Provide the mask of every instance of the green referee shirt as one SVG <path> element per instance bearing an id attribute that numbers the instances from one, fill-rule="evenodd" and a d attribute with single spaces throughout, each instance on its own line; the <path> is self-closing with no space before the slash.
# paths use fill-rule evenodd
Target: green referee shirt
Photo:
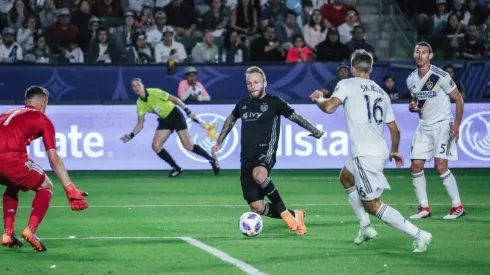
<path id="1" fill-rule="evenodd" d="M 146 96 L 146 100 L 139 98 L 136 103 L 137 107 L 137 112 L 138 116 L 142 116 L 146 113 L 153 113 L 157 114 L 161 118 L 166 118 L 175 107 L 174 103 L 168 100 L 169 94 L 161 89 L 155 88 L 145 88 Z"/>

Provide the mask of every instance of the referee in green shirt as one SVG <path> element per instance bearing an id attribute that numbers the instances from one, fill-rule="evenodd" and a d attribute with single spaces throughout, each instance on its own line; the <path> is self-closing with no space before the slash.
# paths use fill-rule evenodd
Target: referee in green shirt
<path id="1" fill-rule="evenodd" d="M 157 155 L 171 166 L 172 170 L 168 177 L 176 177 L 182 173 L 182 168 L 178 166 L 167 150 L 162 147 L 172 132 L 176 131 L 184 148 L 208 160 L 209 160 L 215 175 L 219 174 L 220 168 L 217 160 L 211 156 L 203 149 L 198 145 L 191 142 L 188 131 L 186 121 L 182 113 L 176 106 L 177 105 L 182 108 L 191 119 L 197 121 L 196 115 L 192 113 L 181 100 L 158 88 L 146 88 L 140 78 L 134 78 L 132 81 L 132 89 L 139 97 L 136 103 L 137 109 L 138 120 L 136 125 L 131 133 L 125 135 L 120 139 L 126 143 L 135 137 L 143 128 L 146 113 L 153 113 L 157 115 L 159 123 L 153 139 L 152 148 Z"/>

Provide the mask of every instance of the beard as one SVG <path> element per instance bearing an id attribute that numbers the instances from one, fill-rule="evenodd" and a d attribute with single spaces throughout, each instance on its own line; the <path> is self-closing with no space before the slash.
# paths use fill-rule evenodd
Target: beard
<path id="1" fill-rule="evenodd" d="M 258 99 L 262 97 L 265 93 L 265 89 L 263 87 L 261 90 L 257 91 L 252 91 L 254 92 L 249 91 L 249 94 L 252 99 Z"/>

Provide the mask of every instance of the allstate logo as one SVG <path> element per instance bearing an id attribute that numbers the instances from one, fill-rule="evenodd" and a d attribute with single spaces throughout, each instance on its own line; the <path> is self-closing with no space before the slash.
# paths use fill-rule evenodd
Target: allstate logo
<path id="1" fill-rule="evenodd" d="M 461 138 L 459 144 L 460 148 L 464 151 L 464 153 L 473 158 L 482 161 L 490 161 L 490 111 L 484 111 L 482 112 L 476 113 L 466 118 L 462 123 L 460 131 L 460 136 Z"/>
<path id="2" fill-rule="evenodd" d="M 201 126 L 189 119 L 186 120 L 191 141 L 195 144 L 197 144 L 210 154 L 212 149 L 212 148 L 216 143 L 215 141 L 211 141 L 208 137 L 205 131 Z M 238 130 L 234 127 L 230 132 L 221 147 L 221 150 L 217 152 L 217 156 L 219 160 L 223 160 L 232 154 L 235 150 L 237 146 L 239 141 L 239 137 Z M 226 118 L 220 115 L 212 113 L 204 113 L 196 115 L 197 117 L 206 122 L 212 124 L 216 124 L 217 132 L 221 130 L 226 119 Z M 200 162 L 208 162 L 207 160 L 200 157 L 191 152 L 187 151 L 182 145 L 179 138 L 177 144 L 181 150 L 191 159 Z"/>

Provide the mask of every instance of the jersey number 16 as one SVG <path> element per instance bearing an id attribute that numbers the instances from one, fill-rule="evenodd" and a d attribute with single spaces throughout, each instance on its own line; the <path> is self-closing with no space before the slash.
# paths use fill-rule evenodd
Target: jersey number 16
<path id="1" fill-rule="evenodd" d="M 384 113 L 382 108 L 379 104 L 382 102 L 382 98 L 375 98 L 374 103 L 371 108 L 371 103 L 370 96 L 368 95 L 364 95 L 364 97 L 366 101 L 366 103 L 368 118 L 369 123 L 371 123 L 373 119 L 378 125 L 382 123 L 383 123 L 383 115 Z"/>

